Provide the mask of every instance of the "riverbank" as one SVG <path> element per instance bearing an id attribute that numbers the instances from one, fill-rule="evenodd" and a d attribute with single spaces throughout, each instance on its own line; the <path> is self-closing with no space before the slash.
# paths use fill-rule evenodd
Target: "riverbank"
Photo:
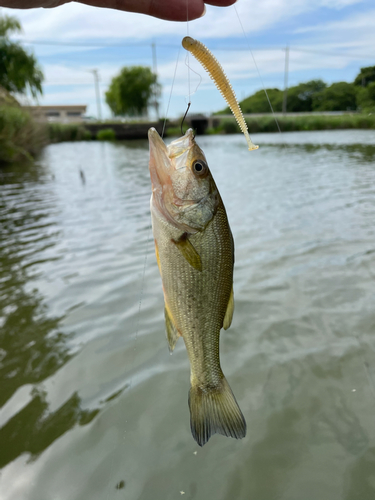
<path id="1" fill-rule="evenodd" d="M 301 116 L 288 114 L 276 117 L 277 123 L 273 115 L 261 116 L 256 116 L 253 118 L 246 117 L 246 122 L 250 133 L 258 133 L 277 132 L 279 125 L 281 132 L 302 131 L 327 130 L 360 129 L 375 129 L 375 115 L 369 114 L 348 114 L 339 115 L 305 115 Z M 223 118 L 218 125 L 207 129 L 207 133 L 211 134 L 220 133 L 227 134 L 234 133 L 238 133 L 238 127 L 234 118 Z"/>
<path id="2" fill-rule="evenodd" d="M 283 132 L 324 130 L 363 129 L 375 129 L 375 115 L 369 114 L 348 113 L 338 115 L 316 114 L 303 114 L 279 115 L 275 117 L 271 114 L 263 115 L 246 116 L 246 121 L 250 133 L 257 133 L 278 132 L 279 128 Z M 147 139 L 147 132 L 150 127 L 154 127 L 161 133 L 164 127 L 164 120 L 158 122 L 142 123 L 128 123 L 108 122 L 89 124 L 64 124 L 56 123 L 48 125 L 51 142 L 57 142 L 83 140 L 106 140 Z M 188 117 L 185 121 L 184 129 L 189 125 L 197 131 L 197 135 L 228 134 L 239 133 L 239 128 L 234 117 L 226 117 L 215 116 L 207 118 L 203 116 L 197 117 Z M 165 137 L 181 135 L 180 120 L 167 120 L 164 133 Z"/>
<path id="3" fill-rule="evenodd" d="M 181 136 L 180 120 L 171 120 L 155 122 L 138 122 L 131 123 L 105 122 L 68 124 L 54 123 L 37 123 L 19 106 L 0 106 L 0 163 L 7 163 L 16 161 L 22 158 L 34 158 L 47 143 L 53 143 L 73 141 L 147 139 L 147 132 L 150 127 L 155 127 L 160 134 L 165 127 L 164 136 Z M 368 114 L 349 113 L 337 115 L 317 114 L 308 115 L 304 114 L 279 115 L 275 117 L 271 114 L 263 115 L 246 116 L 246 121 L 250 134 L 257 133 L 278 132 L 279 128 L 283 132 L 326 130 L 361 129 L 375 129 L 375 114 Z M 211 135 L 218 134 L 222 135 L 239 133 L 239 128 L 234 117 L 220 116 L 207 117 L 200 115 L 186 118 L 184 129 L 188 126 L 194 128 L 198 135 Z"/>

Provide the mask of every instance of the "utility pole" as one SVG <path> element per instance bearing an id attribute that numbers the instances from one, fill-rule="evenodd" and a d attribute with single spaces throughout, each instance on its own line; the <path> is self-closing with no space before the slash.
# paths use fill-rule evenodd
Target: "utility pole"
<path id="1" fill-rule="evenodd" d="M 102 118 L 101 108 L 100 97 L 99 82 L 99 78 L 98 69 L 91 69 L 93 70 L 88 70 L 93 73 L 95 86 L 96 97 L 97 103 L 97 108 L 98 118 L 101 122 Z"/>
<path id="2" fill-rule="evenodd" d="M 289 61 L 289 46 L 286 46 L 285 51 L 285 59 L 284 80 L 284 90 L 282 108 L 282 113 L 285 114 L 287 113 L 287 102 L 288 82 Z"/>
<path id="3" fill-rule="evenodd" d="M 153 104 L 155 109 L 157 120 L 159 120 L 159 92 L 158 88 L 157 83 L 153 86 L 153 100 L 152 104 Z M 153 72 L 156 77 L 157 75 L 157 60 L 156 49 L 156 45 L 153 41 L 152 46 L 152 52 L 153 68 Z"/>

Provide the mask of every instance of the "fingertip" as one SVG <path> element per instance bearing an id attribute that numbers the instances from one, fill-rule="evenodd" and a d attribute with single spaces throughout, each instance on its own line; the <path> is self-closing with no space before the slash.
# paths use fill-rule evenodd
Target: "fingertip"
<path id="1" fill-rule="evenodd" d="M 206 9 L 203 0 L 176 0 L 173 2 L 165 2 L 165 0 L 150 0 L 147 14 L 166 20 L 182 22 L 191 21 L 204 16 Z"/>
<path id="2" fill-rule="evenodd" d="M 238 1 L 236 0 L 205 0 L 205 3 L 213 6 L 222 7 L 227 7 L 232 5 L 236 3 Z"/>
<path id="3" fill-rule="evenodd" d="M 206 9 L 207 11 L 206 6 L 205 4 L 204 7 L 202 14 L 199 16 L 201 18 L 202 16 L 203 18 L 206 13 Z"/>

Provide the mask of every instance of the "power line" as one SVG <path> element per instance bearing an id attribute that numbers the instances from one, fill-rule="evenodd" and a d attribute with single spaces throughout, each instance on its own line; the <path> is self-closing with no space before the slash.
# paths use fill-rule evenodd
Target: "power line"
<path id="1" fill-rule="evenodd" d="M 146 42 L 132 43 L 124 43 L 124 42 L 104 44 L 101 42 L 70 42 L 55 40 L 40 40 L 18 39 L 12 38 L 12 41 L 26 44 L 41 45 L 59 46 L 84 47 L 95 47 L 99 48 L 112 47 L 123 47 L 144 46 L 148 46 L 151 44 Z"/>
<path id="2" fill-rule="evenodd" d="M 72 42 L 56 40 L 11 39 L 15 41 L 27 44 L 36 45 L 64 46 L 77 47 L 105 48 L 118 47 L 132 47 L 136 46 L 141 47 L 148 47 L 156 44 L 153 42 L 139 42 L 135 43 L 129 42 L 107 43 L 97 42 Z M 303 47 L 296 45 L 292 47 L 289 47 L 291 51 L 322 54 L 336 56 L 348 57 L 358 59 L 371 59 L 375 58 L 375 54 L 360 54 L 348 53 L 341 50 L 312 49 L 305 47 Z M 214 50 L 227 51 L 242 51 L 249 50 L 247 46 L 240 45 L 232 46 L 215 46 L 211 44 Z M 254 51 L 267 51 L 271 50 L 278 51 L 284 51 L 286 47 L 276 46 L 258 46 L 251 49 Z M 180 44 L 174 43 L 165 44 L 163 43 L 158 43 L 156 47 L 171 48 L 175 49 Z"/>

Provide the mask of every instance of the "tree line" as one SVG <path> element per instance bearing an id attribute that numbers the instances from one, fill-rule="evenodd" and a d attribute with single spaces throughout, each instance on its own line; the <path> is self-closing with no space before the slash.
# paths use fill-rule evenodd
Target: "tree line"
<path id="1" fill-rule="evenodd" d="M 352 83 L 344 82 L 338 82 L 328 85 L 321 79 L 313 80 L 290 87 L 287 91 L 287 112 L 357 111 L 370 113 L 375 111 L 375 66 L 363 67 Z M 261 90 L 239 102 L 244 113 L 270 113 L 271 109 L 264 91 Z M 273 108 L 275 112 L 281 112 L 282 110 L 284 95 L 284 91 L 277 88 L 270 88 L 266 90 Z M 229 114 L 230 111 L 228 107 L 216 114 Z"/>

